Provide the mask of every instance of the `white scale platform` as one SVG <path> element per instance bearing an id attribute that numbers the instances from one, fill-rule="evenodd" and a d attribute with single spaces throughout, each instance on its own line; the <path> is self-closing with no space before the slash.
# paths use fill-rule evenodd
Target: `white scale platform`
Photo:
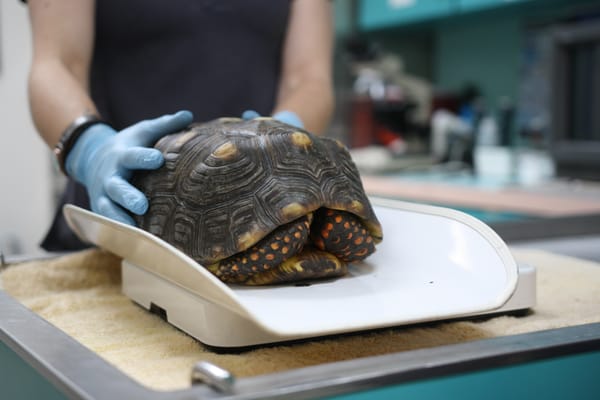
<path id="1" fill-rule="evenodd" d="M 334 280 L 312 282 L 308 285 L 286 285 L 251 287 L 225 284 L 181 251 L 145 231 L 116 222 L 72 205 L 65 206 L 64 212 L 68 222 L 80 238 L 122 257 L 123 293 L 146 309 L 156 306 L 165 311 L 168 322 L 208 345 L 219 347 L 240 347 L 351 332 L 530 308 L 535 304 L 535 269 L 530 266 L 517 266 L 507 246 L 494 231 L 482 222 L 466 214 L 446 208 L 382 199 L 372 199 L 376 214 L 383 226 L 384 240 L 365 262 L 350 265 L 348 275 Z"/>

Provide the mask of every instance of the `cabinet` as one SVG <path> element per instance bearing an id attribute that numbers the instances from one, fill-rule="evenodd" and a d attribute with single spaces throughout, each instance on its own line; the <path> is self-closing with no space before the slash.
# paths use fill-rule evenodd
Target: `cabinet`
<path id="1" fill-rule="evenodd" d="M 451 15 L 456 11 L 457 0 L 360 0 L 359 7 L 359 25 L 362 30 L 370 30 L 421 22 Z"/>
<path id="2" fill-rule="evenodd" d="M 416 23 L 429 22 L 440 18 L 458 16 L 482 10 L 497 8 L 509 5 L 529 3 L 536 0 L 359 0 L 359 6 L 358 21 L 360 29 L 366 31 L 394 27 L 398 27 Z"/>
<path id="3" fill-rule="evenodd" d="M 461 12 L 475 11 L 516 3 L 521 3 L 526 2 L 531 0 L 459 0 L 459 7 Z"/>

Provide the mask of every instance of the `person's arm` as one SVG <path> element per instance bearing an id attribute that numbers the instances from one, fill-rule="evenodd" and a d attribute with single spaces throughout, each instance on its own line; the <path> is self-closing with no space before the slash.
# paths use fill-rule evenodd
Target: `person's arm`
<path id="1" fill-rule="evenodd" d="M 94 41 L 94 0 L 30 0 L 29 4 L 34 46 L 34 52 L 29 81 L 29 92 L 31 112 L 39 133 L 51 148 L 61 141 L 64 132 L 84 114 L 97 114 L 97 110 L 89 94 L 89 73 Z M 182 129 L 192 122 L 194 116 L 189 112 L 184 111 L 140 122 L 117 133 L 112 127 L 97 120 L 91 125 L 82 125 L 77 134 L 67 145 L 60 157 L 61 166 L 68 175 L 86 187 L 92 211 L 133 226 L 134 221 L 127 211 L 142 215 L 147 211 L 148 202 L 144 194 L 128 182 L 134 169 L 158 169 L 165 161 L 160 151 L 149 147 L 162 136 Z"/>
<path id="2" fill-rule="evenodd" d="M 333 35 L 331 2 L 327 0 L 294 0 L 292 4 L 290 19 L 283 50 L 282 71 L 276 105 L 273 114 L 286 110 L 297 114 L 308 131 L 318 134 L 323 134 L 328 126 L 333 111 L 334 103 L 332 76 L 332 59 Z"/>
<path id="3" fill-rule="evenodd" d="M 32 116 L 38 132 L 51 149 L 57 144 L 62 133 L 72 121 L 85 113 L 97 114 L 96 108 L 88 93 L 89 72 L 94 36 L 94 0 L 28 0 L 33 40 L 33 53 L 32 64 L 29 76 L 29 99 Z"/>

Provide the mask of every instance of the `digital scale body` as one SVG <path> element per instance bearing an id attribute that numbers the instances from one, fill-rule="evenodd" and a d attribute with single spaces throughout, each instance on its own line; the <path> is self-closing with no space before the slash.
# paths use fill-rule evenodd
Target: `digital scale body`
<path id="1" fill-rule="evenodd" d="M 380 199 L 371 199 L 384 231 L 384 240 L 367 260 L 349 265 L 349 273 L 341 278 L 304 283 L 261 286 L 246 286 L 225 284 L 184 253 L 148 232 L 103 217 L 72 205 L 64 206 L 65 218 L 80 238 L 122 257 L 122 292 L 145 309 L 159 312 L 168 322 L 208 345 L 223 348 L 242 347 L 348 333 L 411 324 L 529 308 L 535 303 L 535 268 L 531 266 L 518 266 L 502 239 L 484 223 L 464 213 L 447 208 Z"/>

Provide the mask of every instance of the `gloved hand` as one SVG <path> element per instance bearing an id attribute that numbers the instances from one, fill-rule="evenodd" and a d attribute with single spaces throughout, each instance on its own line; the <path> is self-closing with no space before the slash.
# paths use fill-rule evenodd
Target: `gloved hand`
<path id="1" fill-rule="evenodd" d="M 86 186 L 90 198 L 91 208 L 94 212 L 127 224 L 135 225 L 134 220 L 123 208 L 140 215 L 147 211 L 148 202 L 144 194 L 129 183 L 133 169 L 157 169 L 165 162 L 160 150 L 149 147 L 162 137 L 182 129 L 192 122 L 194 116 L 188 111 L 181 111 L 172 115 L 165 115 L 156 119 L 141 121 L 117 133 L 113 128 L 105 124 L 94 124 L 84 131 L 68 154 L 65 163 L 67 173 L 76 180 Z"/>
<path id="2" fill-rule="evenodd" d="M 298 115 L 291 111 L 286 110 L 275 113 L 272 117 L 281 122 L 294 126 L 298 128 L 304 128 L 304 124 Z M 256 118 L 261 116 L 259 113 L 253 110 L 245 110 L 241 117 L 245 120 Z"/>

